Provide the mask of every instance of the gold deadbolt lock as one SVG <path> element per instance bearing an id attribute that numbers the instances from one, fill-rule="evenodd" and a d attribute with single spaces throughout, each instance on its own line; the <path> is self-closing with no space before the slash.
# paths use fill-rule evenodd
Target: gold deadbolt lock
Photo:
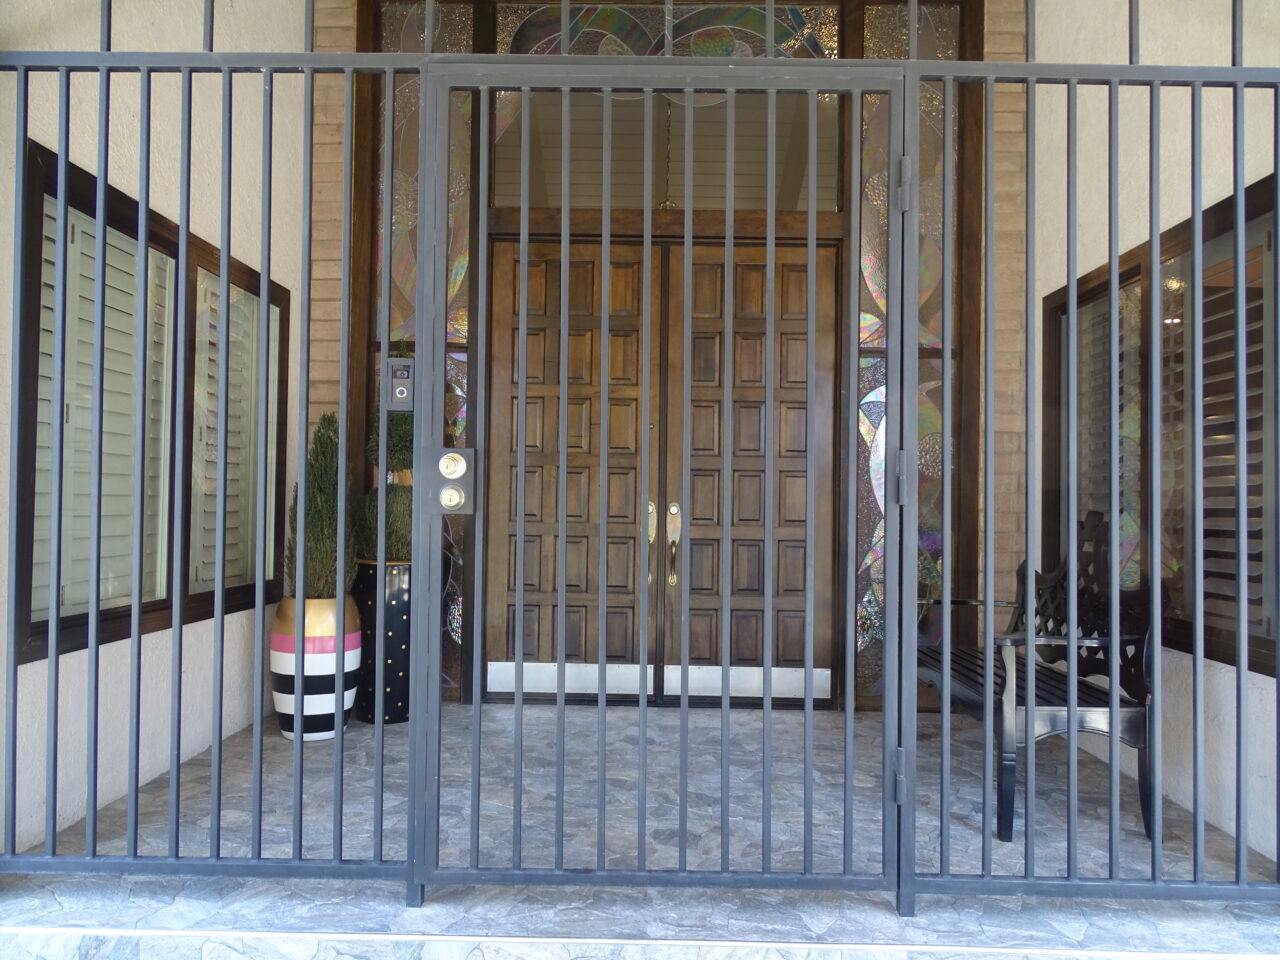
<path id="1" fill-rule="evenodd" d="M 439 495 L 439 499 L 441 506 L 448 510 L 457 510 L 461 508 L 465 502 L 466 498 L 465 494 L 462 488 L 455 484 L 449 484 L 441 489 Z"/>

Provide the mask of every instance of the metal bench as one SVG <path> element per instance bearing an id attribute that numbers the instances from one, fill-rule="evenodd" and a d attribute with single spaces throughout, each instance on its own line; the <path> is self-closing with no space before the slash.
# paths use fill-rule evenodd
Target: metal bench
<path id="1" fill-rule="evenodd" d="M 1147 590 L 1123 590 L 1120 594 L 1120 635 L 1113 641 L 1110 630 L 1107 552 L 1108 528 L 1102 513 L 1090 512 L 1081 525 L 1078 540 L 1077 663 L 1075 725 L 1077 732 L 1110 735 L 1113 729 L 1119 741 L 1138 750 L 1140 803 L 1147 836 L 1151 837 L 1151 775 L 1148 739 L 1150 716 Z M 1004 842 L 1012 839 L 1018 746 L 1027 744 L 1025 578 L 1020 566 L 1013 615 L 1005 632 L 996 635 L 990 682 L 997 715 L 997 837 Z M 1070 723 L 1070 678 L 1064 666 L 1070 651 L 1067 633 L 1067 564 L 1065 559 L 1053 573 L 1036 575 L 1035 626 L 1036 665 L 1032 728 L 1033 740 L 1068 732 Z M 951 707 L 981 719 L 984 713 L 987 687 L 985 654 L 979 646 L 952 645 L 949 660 L 938 647 L 919 647 L 917 654 L 919 680 L 941 690 L 945 664 L 950 666 Z M 1114 712 L 1109 691 L 1088 678 L 1110 675 L 1110 657 L 1117 652 L 1120 684 Z"/>

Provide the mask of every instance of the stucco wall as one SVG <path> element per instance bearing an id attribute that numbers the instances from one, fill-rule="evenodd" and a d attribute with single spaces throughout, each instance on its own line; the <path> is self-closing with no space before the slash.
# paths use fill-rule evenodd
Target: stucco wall
<path id="1" fill-rule="evenodd" d="M 299 301 L 299 242 L 302 79 L 278 77 L 275 88 L 272 277 L 290 290 L 292 318 L 296 326 Z M 261 80 L 243 74 L 235 79 L 232 254 L 254 268 L 259 266 Z M 46 665 L 44 661 L 19 668 L 18 847 L 26 848 L 43 834 Z M 0 49 L 97 49 L 97 0 L 61 0 L 57 3 L 7 3 L 0 19 Z M 219 245 L 220 77 L 196 77 L 193 93 L 191 221 L 193 234 Z M 58 824 L 67 825 L 83 816 L 85 791 L 87 655 L 82 652 L 61 658 Z M 200 49 L 201 0 L 115 0 L 113 41 L 117 49 L 148 50 Z M 128 641 L 105 645 L 101 651 L 99 797 L 104 804 L 123 795 L 127 782 Z M 221 50 L 301 50 L 303 4 L 225 0 L 217 4 L 215 47 Z M 147 636 L 143 644 L 141 777 L 144 782 L 168 769 L 171 635 L 165 631 Z M 155 76 L 153 84 L 151 207 L 176 221 L 179 201 L 179 81 L 175 75 Z M 213 656 L 211 621 L 184 630 L 182 756 L 190 757 L 209 747 L 212 726 L 211 675 Z M 245 613 L 227 618 L 223 723 L 227 735 L 244 727 L 252 717 L 253 614 Z M 137 197 L 138 79 L 122 75 L 112 82 L 110 183 Z M 8 476 L 10 412 L 13 232 L 0 229 L 0 349 L 0 475 Z M 70 161 L 96 172 L 98 80 L 92 73 L 73 77 Z M 14 211 L 14 74 L 0 72 L 0 224 L 12 224 Z M 57 80 L 55 74 L 31 75 L 30 137 L 57 149 Z M 292 483 L 297 394 L 290 391 L 288 484 Z M 0 490 L 0 538 L 6 539 L 10 507 L 6 482 Z M 0 584 L 7 581 L 6 559 L 0 557 Z M 296 370 L 297 336 L 291 342 Z"/>

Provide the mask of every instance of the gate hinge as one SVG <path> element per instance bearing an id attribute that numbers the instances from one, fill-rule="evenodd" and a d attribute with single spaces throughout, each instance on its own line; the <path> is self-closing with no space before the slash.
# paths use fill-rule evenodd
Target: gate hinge
<path id="1" fill-rule="evenodd" d="M 897 450 L 894 455 L 894 504 L 901 505 L 906 505 L 906 450 Z"/>
<path id="2" fill-rule="evenodd" d="M 914 188 L 914 167 L 911 156 L 904 155 L 899 158 L 899 172 L 898 205 L 900 211 L 906 212 L 912 209 Z"/>
<path id="3" fill-rule="evenodd" d="M 906 785 L 905 771 L 906 763 L 906 753 L 905 748 L 900 747 L 895 749 L 893 757 L 893 793 L 895 805 L 901 805 L 905 803 Z"/>

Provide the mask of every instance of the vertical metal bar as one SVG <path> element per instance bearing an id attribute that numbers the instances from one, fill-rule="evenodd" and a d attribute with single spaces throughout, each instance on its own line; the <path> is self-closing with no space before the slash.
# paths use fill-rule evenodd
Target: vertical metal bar
<path id="1" fill-rule="evenodd" d="M 1149 155 L 1149 239 L 1150 251 L 1148 284 L 1150 320 L 1149 368 L 1150 372 L 1149 404 L 1150 444 L 1149 450 L 1151 487 L 1149 505 L 1151 516 L 1149 542 L 1150 635 L 1152 674 L 1151 706 L 1152 728 L 1149 732 L 1150 763 L 1152 772 L 1152 880 L 1157 883 L 1163 881 L 1162 755 L 1161 677 L 1162 661 L 1162 558 L 1161 527 L 1158 516 L 1162 499 L 1161 372 L 1162 366 L 1160 282 L 1161 244 L 1160 188 L 1161 166 L 1161 84 L 1157 81 L 1150 86 Z"/>
<path id="2" fill-rule="evenodd" d="M 529 87 L 522 87 L 520 93 L 521 131 L 519 169 L 520 208 L 519 243 L 519 316 L 517 374 L 517 475 L 516 490 L 517 506 L 514 650 L 514 703 L 512 827 L 512 867 L 519 870 L 521 863 L 523 778 L 523 699 L 525 627 L 525 567 L 527 477 L 526 473 L 527 409 L 528 286 L 530 123 L 531 97 Z"/>
<path id="3" fill-rule="evenodd" d="M 1273 292 L 1270 305 L 1273 312 L 1271 320 L 1273 331 L 1280 332 L 1280 298 L 1274 292 L 1275 286 L 1280 280 L 1280 244 L 1277 232 L 1280 220 L 1272 220 L 1272 276 Z M 1276 342 L 1277 333 L 1273 333 L 1272 362 L 1275 381 L 1272 385 L 1273 394 L 1272 425 L 1280 425 L 1280 343 Z M 1280 85 L 1273 88 L 1273 169 L 1280 170 Z M 1280 549 L 1280 510 L 1273 510 L 1274 526 L 1270 532 L 1273 551 Z M 1277 867 L 1276 880 L 1280 883 L 1280 803 L 1276 810 L 1276 829 L 1277 845 L 1274 856 Z M 1273 556 L 1273 569 L 1278 581 L 1272 585 L 1276 604 L 1280 602 L 1280 559 Z M 1280 483 L 1280 443 L 1273 440 L 1272 447 L 1274 452 L 1273 477 Z M 1280 176 L 1273 179 L 1273 211 L 1280 211 Z M 1280 713 L 1277 713 L 1275 744 L 1277 767 L 1280 770 Z M 1273 662 L 1280 663 L 1280 631 L 1276 631 Z M 1280 703 L 1280 670 L 1276 670 L 1275 692 Z M 1274 623 L 1280 611 L 1274 609 L 1270 612 Z"/>
<path id="4" fill-rule="evenodd" d="M 301 860 L 303 853 L 303 789 L 304 697 L 300 694 L 304 686 L 304 653 L 305 601 L 307 591 L 305 558 L 306 554 L 308 470 L 310 341 L 312 282 L 312 244 L 314 117 L 314 71 L 309 68 L 303 71 L 304 94 L 303 117 L 303 159 L 301 201 L 301 258 L 299 344 L 299 388 L 297 442 L 297 482 L 295 584 L 295 622 L 292 775 L 292 858 Z"/>
<path id="5" fill-rule="evenodd" d="M 1243 18 L 1243 0 L 1232 0 L 1231 19 L 1231 62 L 1233 67 L 1244 67 L 1243 58 L 1244 31 Z"/>
<path id="6" fill-rule="evenodd" d="M 385 770 L 386 574 L 387 557 L 386 534 L 387 503 L 386 494 L 389 392 L 385 361 L 391 348 L 390 327 L 391 273 L 389 259 L 384 257 L 381 267 L 378 326 L 382 374 L 379 379 L 378 432 L 377 558 L 375 592 L 374 742 L 373 837 L 372 859 L 382 860 Z M 383 76 L 383 115 L 381 173 L 382 195 L 381 250 L 392 250 L 393 168 L 396 73 L 388 67 Z M 419 110 L 422 115 L 426 92 L 419 90 Z M 411 604 L 410 617 L 417 616 Z M 436 589 L 427 578 L 428 589 Z"/>
<path id="7" fill-rule="evenodd" d="M 559 54 L 568 55 L 570 51 L 572 39 L 570 35 L 571 24 L 570 15 L 570 5 L 569 0 L 560 0 L 559 4 L 560 14 L 560 45 Z"/>
<path id="8" fill-rule="evenodd" d="M 641 447 L 641 502 L 647 504 L 650 497 L 651 446 L 649 425 L 652 414 L 651 390 L 652 386 L 652 221 L 654 165 L 653 160 L 653 89 L 647 88 L 643 91 L 642 290 L 641 305 L 642 317 L 641 346 L 642 354 L 641 387 L 643 414 L 641 420 L 643 440 Z M 651 591 L 647 583 L 650 562 L 648 537 L 641 536 L 640 549 L 642 577 L 646 578 L 642 585 L 638 618 L 639 634 L 637 814 L 637 869 L 643 871 L 646 867 L 647 841 L 647 722 Z"/>
<path id="9" fill-rule="evenodd" d="M 1119 277 L 1119 85 L 1113 81 L 1108 86 L 1108 297 L 1109 313 L 1108 336 L 1108 421 L 1109 470 L 1108 493 L 1108 634 L 1114 638 L 1108 657 L 1108 703 L 1110 730 L 1108 737 L 1109 783 L 1109 877 L 1117 880 L 1120 875 L 1120 810 L 1119 806 L 1120 772 L 1119 737 L 1120 660 L 1121 652 L 1119 527 L 1120 523 L 1120 328 Z"/>
<path id="10" fill-rule="evenodd" d="M 567 519 L 568 412 L 570 242 L 571 105 L 572 91 L 564 87 L 561 91 L 560 270 L 559 392 L 559 439 L 557 485 L 556 592 L 556 759 L 555 866 L 560 870 L 564 867 L 566 698 L 567 615 Z M 567 0 L 563 0 L 562 11 L 567 11 Z M 607 420 L 607 414 L 602 413 L 602 422 Z"/>
<path id="11" fill-rule="evenodd" d="M 771 872 L 772 842 L 772 680 L 775 608 L 774 596 L 772 550 L 767 547 L 775 538 L 776 489 L 775 464 L 775 342 L 776 206 L 777 90 L 769 89 L 766 93 L 766 255 L 765 278 L 765 406 L 763 418 L 765 457 L 765 491 L 763 537 L 765 544 L 763 569 L 764 613 L 763 634 L 762 799 L 761 826 L 762 874 Z M 772 0 L 770 0 L 768 33 L 772 39 Z"/>
<path id="12" fill-rule="evenodd" d="M 1140 63 L 1140 0 L 1128 0 L 1129 13 L 1128 32 L 1129 64 L 1135 65 Z"/>
<path id="13" fill-rule="evenodd" d="M 663 54 L 669 56 L 673 55 L 674 21 L 674 4 L 673 0 L 664 0 L 664 35 Z"/>
<path id="14" fill-rule="evenodd" d="M 1074 79 L 1067 84 L 1066 218 L 1067 302 L 1067 412 L 1065 493 L 1067 521 L 1067 715 L 1067 878 L 1075 878 L 1078 864 L 1078 733 L 1076 726 L 1078 715 L 1078 635 L 1079 631 L 1078 526 L 1078 433 L 1079 403 L 1078 387 L 1079 369 L 1077 227 L 1076 220 L 1078 180 L 1078 89 Z M 1028 664 L 1037 656 L 1034 646 L 1029 644 L 1026 653 Z"/>
<path id="15" fill-rule="evenodd" d="M 477 267 L 477 310 L 471 318 L 474 332 L 472 341 L 476 362 L 471 378 L 474 419 L 471 428 L 472 444 L 477 450 L 477 482 L 482 482 L 488 473 L 480 461 L 486 456 L 480 438 L 487 436 L 489 410 L 486 384 L 488 373 L 489 252 L 487 207 L 490 201 L 490 140 L 492 92 L 483 86 L 478 92 L 479 107 L 479 186 L 477 194 L 481 212 L 478 218 Z M 473 870 L 479 867 L 480 823 L 480 772 L 481 768 L 484 652 L 484 633 L 481 622 L 484 606 L 484 558 L 476 557 L 473 574 L 471 725 L 470 836 L 469 864 Z M 480 509 L 474 516 L 475 544 L 486 545 L 487 515 Z M 558 557 L 558 569 L 563 569 L 563 557 Z M 562 392 L 565 365 L 561 362 Z"/>
<path id="16" fill-rule="evenodd" d="M 204 5 L 202 21 L 202 43 L 204 52 L 209 52 L 213 51 L 214 35 L 215 0 L 204 0 Z M 307 0 L 309 12 L 312 0 Z"/>
<path id="17" fill-rule="evenodd" d="M 90 548 L 88 560 L 89 598 L 87 650 L 85 851 L 88 857 L 96 856 L 98 791 L 98 733 L 100 654 L 103 450 L 102 445 L 106 312 L 105 308 L 107 231 L 106 212 L 110 132 L 110 71 L 102 67 L 98 72 L 97 178 L 95 204 L 95 235 L 94 328 L 90 444 Z"/>
<path id="18" fill-rule="evenodd" d="M 100 35 L 99 48 L 102 53 L 111 51 L 112 19 L 112 0 L 99 0 Z"/>
<path id="19" fill-rule="evenodd" d="M 919 58 L 918 44 L 919 34 L 919 0 L 907 0 L 908 28 L 908 59 L 913 61 Z"/>
<path id="20" fill-rule="evenodd" d="M 681 491 L 680 499 L 685 531 L 680 547 L 680 746 L 678 833 L 678 870 L 687 870 L 689 732 L 688 705 L 690 626 L 687 612 L 690 606 L 689 564 L 691 532 L 690 518 L 691 480 L 692 394 L 692 361 L 693 179 L 693 125 L 694 91 L 686 87 L 683 102 L 684 131 L 683 158 L 684 202 L 682 294 L 683 317 L 682 420 Z"/>
<path id="21" fill-rule="evenodd" d="M 730 842 L 731 750 L 731 665 L 732 659 L 730 566 L 732 561 L 731 525 L 733 494 L 732 450 L 734 425 L 733 400 L 735 369 L 734 294 L 735 290 L 734 221 L 736 194 L 736 100 L 734 90 L 726 91 L 725 187 L 725 217 L 723 311 L 725 329 L 722 337 L 724 364 L 722 391 L 722 420 L 720 567 L 721 686 L 720 803 L 721 871 L 727 873 L 731 868 Z"/>
<path id="22" fill-rule="evenodd" d="M 334 685 L 334 714 L 332 855 L 335 861 L 343 858 L 343 820 L 346 680 L 346 599 L 348 576 L 347 539 L 345 533 L 348 528 L 347 506 L 349 391 L 350 314 L 352 183 L 354 72 L 348 68 L 344 73 L 342 155 L 342 223 L 339 320 L 338 461 L 337 469 L 339 490 L 336 537 L 336 582 L 338 590 L 336 613 L 333 679 Z"/>
<path id="23" fill-rule="evenodd" d="M 151 75 L 149 69 L 141 68 L 139 75 L 139 129 L 138 194 L 135 259 L 135 280 L 134 437 L 133 452 L 132 541 L 134 545 L 131 568 L 129 679 L 130 697 L 128 739 L 126 856 L 137 856 L 139 803 L 141 712 L 141 610 L 143 601 L 144 553 L 141 547 L 145 533 L 146 455 L 147 364 L 150 335 L 148 214 L 150 201 Z"/>
<path id="24" fill-rule="evenodd" d="M 268 530 L 268 461 L 272 453 L 268 444 L 271 410 L 269 384 L 272 378 L 270 288 L 272 207 L 274 73 L 266 71 L 263 76 L 262 100 L 261 169 L 262 196 L 260 204 L 258 374 L 260 397 L 257 414 L 256 509 L 255 585 L 252 741 L 250 801 L 250 857 L 257 860 L 261 855 L 262 825 L 263 727 L 263 692 L 265 675 L 267 551 L 270 534 Z"/>
<path id="25" fill-rule="evenodd" d="M 314 51 L 315 21 L 315 0 L 304 0 L 304 34 L 302 47 L 303 51 L 309 53 Z"/>
<path id="26" fill-rule="evenodd" d="M 1035 0 L 1024 0 L 1024 11 L 1026 36 L 1025 43 L 1025 60 L 1029 63 L 1035 62 L 1036 58 L 1036 5 Z"/>
<path id="27" fill-rule="evenodd" d="M 232 187 L 232 114 L 233 104 L 232 73 L 224 68 L 222 72 L 220 201 L 221 205 L 219 266 L 217 426 L 216 456 L 214 610 L 214 641 L 212 650 L 210 824 L 210 858 L 219 858 L 221 837 L 222 707 L 224 683 L 226 562 L 227 434 L 228 430 L 230 342 L 230 266 Z M 300 688 L 295 687 L 295 698 L 300 694 Z"/>
<path id="28" fill-rule="evenodd" d="M 774 57 L 778 56 L 776 45 L 776 0 L 765 0 L 765 15 L 766 19 L 765 32 L 765 57 Z"/>
<path id="29" fill-rule="evenodd" d="M 817 252 L 816 229 L 817 203 L 817 152 L 818 92 L 810 89 L 808 96 L 806 267 L 806 371 L 805 570 L 803 793 L 803 869 L 806 874 L 813 872 L 814 663 L 815 569 L 815 532 L 814 515 L 816 508 L 816 413 L 818 408 L 816 390 L 817 375 Z"/>
<path id="30" fill-rule="evenodd" d="M 610 328 L 612 257 L 611 219 L 612 159 L 612 91 L 604 88 L 601 92 L 602 117 L 601 264 L 601 334 L 600 341 L 601 393 L 599 471 L 599 525 L 597 631 L 597 782 L 596 786 L 597 870 L 604 870 L 606 863 L 607 732 L 606 715 L 607 688 L 608 544 L 608 485 L 609 417 L 611 366 L 611 332 Z"/>
<path id="31" fill-rule="evenodd" d="M 918 519 L 915 507 L 915 483 L 904 480 L 915 464 L 919 407 L 916 370 L 919 336 L 918 288 L 919 230 L 918 204 L 911 204 L 910 184 L 917 168 L 911 158 L 919 153 L 921 91 L 918 75 L 912 75 L 890 95 L 888 154 L 898 160 L 890 165 L 889 189 L 888 211 L 887 334 L 886 406 L 882 429 L 892 443 L 894 471 L 901 467 L 903 479 L 894 484 L 899 507 L 885 506 L 884 644 L 884 685 L 882 755 L 883 862 L 886 879 L 897 887 L 897 907 L 901 916 L 914 913 L 916 866 L 914 787 L 915 739 L 915 602 L 917 591 Z M 904 558 L 912 557 L 909 576 Z"/>
<path id="32" fill-rule="evenodd" d="M 856 88 L 849 93 L 849 186 L 847 196 L 849 235 L 848 317 L 846 321 L 846 334 L 849 344 L 849 390 L 845 441 L 847 486 L 844 494 L 846 511 L 845 562 L 845 607 L 843 701 L 843 871 L 846 876 L 853 872 L 856 753 L 855 744 L 857 614 L 858 610 L 857 579 L 859 558 L 857 554 L 858 510 L 857 484 L 859 456 L 860 368 L 861 229 L 863 132 L 862 127 L 863 93 Z"/>
<path id="33" fill-rule="evenodd" d="M 1236 83 L 1233 90 L 1233 136 L 1234 356 L 1236 447 L 1235 495 L 1236 511 L 1236 658 L 1235 855 L 1236 883 L 1245 884 L 1248 874 L 1248 810 L 1249 782 L 1246 772 L 1250 727 L 1248 697 L 1249 673 L 1249 543 L 1250 507 L 1248 497 L 1249 432 L 1247 428 L 1248 361 L 1246 282 L 1246 255 L 1245 88 L 1242 83 Z"/>
<path id="34" fill-rule="evenodd" d="M 983 471 L 983 660 L 984 684 L 983 722 L 982 875 L 989 878 L 992 871 L 992 775 L 994 704 L 994 579 L 995 575 L 994 522 L 995 509 L 994 492 L 995 397 L 994 374 L 995 312 L 995 133 L 994 129 L 995 91 L 993 79 L 984 80 L 984 298 L 983 371 L 984 409 Z"/>
<path id="35" fill-rule="evenodd" d="M 4 852 L 11 856 L 16 853 L 18 678 L 18 636 L 29 627 L 23 620 L 18 601 L 18 572 L 22 558 L 22 547 L 12 524 L 8 531 L 6 594 L 8 598 L 6 620 L 5 780 Z M 15 76 L 15 119 L 14 270 L 13 275 L 14 307 L 11 334 L 11 356 L 16 359 L 24 354 L 24 339 L 29 336 L 39 337 L 39 331 L 25 331 L 23 321 L 28 310 L 30 293 L 23 288 L 27 257 L 27 140 L 29 121 L 29 76 L 26 67 L 18 67 Z M 20 432 L 11 425 L 9 459 L 9 490 L 12 503 L 21 484 L 23 470 L 20 461 Z M 15 363 L 11 381 L 10 412 L 16 417 L 28 386 L 20 371 L 20 364 Z"/>
<path id="36" fill-rule="evenodd" d="M 427 468 L 425 451 L 444 446 L 447 314 L 447 284 L 442 277 L 447 258 L 436 252 L 446 249 L 449 226 L 448 204 L 452 89 L 446 82 L 430 84 L 425 70 L 420 70 L 420 108 L 430 104 L 429 124 L 425 116 L 420 120 L 419 155 L 427 158 L 429 181 L 418 190 L 419 222 L 428 224 L 439 242 L 420 246 L 419 267 L 423 280 L 417 289 L 417 316 L 424 318 L 419 337 L 420 358 L 427 376 L 416 379 L 415 411 L 427 424 L 422 443 L 415 445 L 415 466 L 424 474 Z M 419 657 L 412 678 L 419 704 L 425 699 L 426 750 L 424 763 L 415 771 L 413 795 L 422 801 L 415 817 L 421 837 L 412 848 L 421 852 L 416 864 L 425 882 L 439 865 L 442 623 L 444 610 L 443 559 L 444 516 L 422 510 L 424 522 L 418 528 L 419 542 L 425 546 L 429 562 L 426 572 L 431 588 L 426 591 L 427 652 L 426 663 Z"/>
<path id="37" fill-rule="evenodd" d="M 942 667 L 940 717 L 939 872 L 944 876 L 950 873 L 950 814 L 952 799 L 951 781 L 952 689 L 951 659 L 952 651 L 952 608 L 953 490 L 952 471 L 953 467 L 954 365 L 954 307 L 953 296 L 955 193 L 956 121 L 955 80 L 947 77 L 943 85 L 942 280 L 942 464 L 941 545 L 941 657 Z"/>
<path id="38" fill-rule="evenodd" d="M 1025 603 L 1026 647 L 1024 701 L 1028 729 L 1035 729 L 1037 659 L 1035 655 L 1036 615 L 1036 559 L 1039 554 L 1039 534 L 1040 516 L 1039 491 L 1035 483 L 1038 458 L 1037 435 L 1037 326 L 1038 298 L 1035 279 L 1036 233 L 1037 104 L 1038 88 L 1034 80 L 1028 80 L 1026 87 L 1025 256 L 1024 285 L 1026 317 L 1025 391 L 1027 444 L 1024 465 L 1026 528 L 1023 590 Z M 1035 737 L 1027 737 L 1025 749 L 1025 793 L 1024 876 L 1034 879 L 1036 867 L 1037 778 Z M 1005 683 L 1016 683 L 1016 678 L 1008 677 Z"/>
<path id="39" fill-rule="evenodd" d="M 184 578 L 187 547 L 183 519 L 188 505 L 187 490 L 183 482 L 185 471 L 177 450 L 172 458 L 173 540 L 169 586 L 169 598 L 172 610 L 170 657 L 170 733 L 168 801 L 168 854 L 173 859 L 180 854 L 180 800 L 183 640 L 182 600 L 188 591 Z M 175 385 L 187 383 L 188 304 L 192 294 L 190 287 L 191 272 L 190 251 L 192 76 L 190 67 L 181 70 L 181 127 L 179 149 L 179 207 L 177 281 L 175 348 Z M 187 412 L 187 390 L 175 389 L 174 424 L 185 424 Z"/>
<path id="40" fill-rule="evenodd" d="M 1198 882 L 1204 881 L 1205 825 L 1204 798 L 1205 776 L 1204 738 L 1205 691 L 1204 686 L 1204 650 L 1205 628 L 1204 595 L 1204 379 L 1203 206 L 1203 87 L 1197 83 L 1191 87 L 1191 183 L 1192 235 L 1190 250 L 1191 298 L 1191 326 L 1189 368 L 1191 378 L 1192 518 L 1191 567 L 1192 591 L 1192 658 L 1193 812 L 1193 878 Z"/>
<path id="41" fill-rule="evenodd" d="M 56 852 L 58 763 L 58 724 L 60 677 L 59 641 L 62 611 L 61 598 L 63 479 L 64 464 L 66 383 L 66 332 L 68 325 L 68 175 L 70 75 L 65 67 L 58 71 L 59 82 L 58 97 L 57 228 L 55 253 L 53 375 L 51 415 L 50 546 L 48 599 L 45 832 L 46 855 L 53 856 Z"/>

